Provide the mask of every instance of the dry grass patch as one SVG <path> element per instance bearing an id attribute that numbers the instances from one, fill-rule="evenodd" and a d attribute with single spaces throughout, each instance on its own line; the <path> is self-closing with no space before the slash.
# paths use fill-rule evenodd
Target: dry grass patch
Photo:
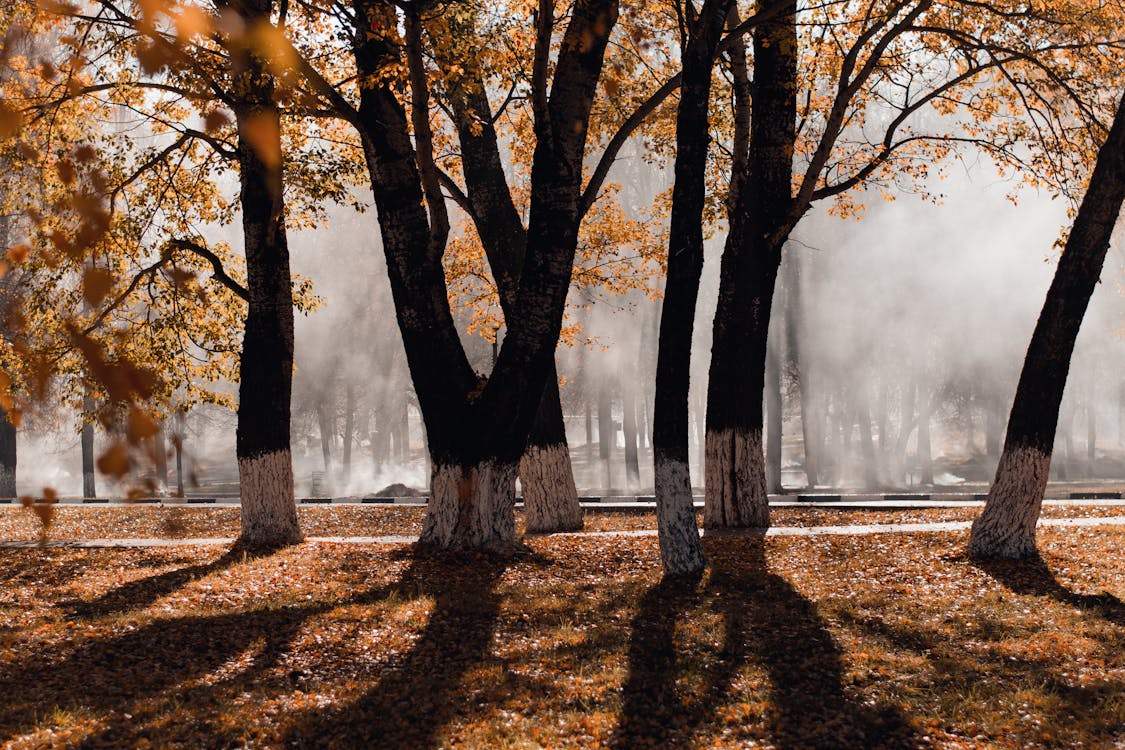
<path id="1" fill-rule="evenodd" d="M 176 506 L 134 506 L 58 505 L 53 516 L 49 538 L 63 540 L 105 538 L 169 538 L 237 537 L 239 530 L 239 511 L 238 507 Z M 362 505 L 311 505 L 297 507 L 301 526 L 307 536 L 361 536 L 416 535 L 421 531 L 425 508 L 416 506 Z M 859 524 L 968 521 L 979 515 L 980 507 L 914 509 L 910 510 L 857 510 L 810 507 L 780 507 L 771 510 L 772 525 L 805 527 Z M 657 527 L 653 511 L 614 512 L 588 508 L 585 512 L 585 530 L 592 531 L 652 530 Z M 0 506 L 0 540 L 35 541 L 39 539 L 41 524 L 34 514 L 18 506 Z M 1125 506 L 1044 506 L 1043 518 L 1093 518 L 1125 515 Z M 523 530 L 522 512 L 517 512 L 517 529 Z M 696 519 L 702 523 L 701 511 Z"/>
<path id="2" fill-rule="evenodd" d="M 1125 531 L 1105 527 L 1042 531 L 1043 563 L 980 567 L 961 558 L 965 534 L 706 540 L 713 567 L 698 582 L 660 582 L 655 539 L 555 537 L 529 540 L 532 553 L 515 556 L 415 556 L 406 547 L 306 544 L 260 557 L 207 548 L 120 550 L 0 549 L 0 739 L 13 748 L 48 747 L 534 747 L 1115 747 L 1125 726 L 1125 576 L 1120 557 Z"/>

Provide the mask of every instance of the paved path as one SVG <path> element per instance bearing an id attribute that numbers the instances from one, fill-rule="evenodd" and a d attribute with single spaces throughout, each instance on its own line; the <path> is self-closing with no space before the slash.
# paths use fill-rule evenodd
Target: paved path
<path id="1" fill-rule="evenodd" d="M 971 525 L 971 521 L 936 522 L 798 527 L 773 527 L 764 531 L 760 529 L 725 532 L 700 532 L 706 536 L 803 536 L 862 535 L 893 533 L 937 532 L 967 530 Z M 72 540 L 49 540 L 45 546 L 49 548 L 133 548 L 220 545 L 234 544 L 235 539 L 227 537 L 201 537 L 174 539 L 146 538 Z M 309 536 L 306 541 L 312 543 L 362 544 L 369 545 L 408 544 L 418 541 L 416 536 L 400 535 L 381 536 Z M 1125 515 L 1101 518 L 1054 518 L 1040 519 L 1038 527 L 1070 527 L 1125 526 Z M 657 533 L 655 529 L 560 533 L 545 537 L 654 537 Z M 0 541 L 0 548 L 37 548 L 39 543 L 26 541 Z"/>

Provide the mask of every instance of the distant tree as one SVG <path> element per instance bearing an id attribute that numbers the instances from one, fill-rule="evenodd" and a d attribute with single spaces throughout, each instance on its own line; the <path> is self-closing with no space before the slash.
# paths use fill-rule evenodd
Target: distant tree
<path id="1" fill-rule="evenodd" d="M 983 513 L 973 524 L 968 550 L 970 556 L 980 558 L 1024 558 L 1037 556 L 1035 531 L 1047 482 L 1059 413 L 1075 343 L 1092 294 L 1099 279 L 1115 225 L 1119 219 L 1125 199 L 1125 99 L 1123 95 L 1108 135 L 1100 150 L 1089 184 L 1070 232 L 1028 348 L 1009 419 L 1004 446 Z"/>

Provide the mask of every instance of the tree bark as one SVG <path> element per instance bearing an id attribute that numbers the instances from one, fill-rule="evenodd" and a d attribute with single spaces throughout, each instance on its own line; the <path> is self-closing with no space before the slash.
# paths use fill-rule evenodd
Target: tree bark
<path id="1" fill-rule="evenodd" d="M 771 307 L 792 200 L 792 176 L 796 121 L 797 60 L 796 3 L 787 0 L 778 15 L 756 26 L 753 32 L 754 68 L 752 87 L 753 114 L 746 163 L 732 178 L 730 227 L 721 262 L 719 296 L 714 320 L 707 402 L 705 458 L 706 496 L 705 524 L 708 528 L 769 526 L 769 514 L 762 438 L 764 373 Z M 758 7 L 776 7 L 762 0 Z"/>
<path id="2" fill-rule="evenodd" d="M 240 172 L 240 201 L 249 298 L 240 364 L 239 400 L 236 447 L 239 468 L 242 523 L 240 541 L 252 545 L 277 545 L 298 542 L 302 537 L 297 521 L 290 441 L 290 409 L 294 347 L 293 302 L 283 202 L 283 179 L 279 111 L 273 97 L 275 85 L 266 61 L 247 48 L 231 51 Z M 229 4 L 249 26 L 270 20 L 272 0 L 242 0 Z"/>
<path id="3" fill-rule="evenodd" d="M 1003 452 L 983 513 L 973 524 L 968 550 L 970 556 L 982 558 L 1024 558 L 1036 556 L 1035 529 L 1044 495 L 1059 412 L 1074 345 L 1091 296 L 1101 274 L 1112 233 L 1125 199 L 1125 101 L 1123 97 L 1105 143 L 1099 153 L 1087 191 L 1082 201 L 1047 295 L 1026 355 L 1009 419 Z"/>
<path id="4" fill-rule="evenodd" d="M 6 410 L 0 407 L 0 498 L 13 498 L 17 497 L 16 481 L 17 477 L 17 429 L 10 419 Z"/>
<path id="5" fill-rule="evenodd" d="M 577 499 L 577 491 L 566 437 L 557 376 L 552 370 L 552 377 L 547 379 L 534 426 L 519 465 L 519 474 L 524 500 L 525 525 L 528 533 L 545 533 L 582 530 L 583 524 L 583 511 Z"/>
<path id="6" fill-rule="evenodd" d="M 713 67 L 718 43 L 731 6 L 730 0 L 706 0 L 683 51 L 683 80 L 676 121 L 677 143 L 666 282 L 659 331 L 654 412 L 654 474 L 659 543 L 665 575 L 697 575 L 703 570 L 706 561 L 695 518 L 689 467 L 689 429 L 690 367 L 694 320 L 704 256 L 704 240 L 702 228 L 709 121 L 708 111 Z"/>
<path id="7" fill-rule="evenodd" d="M 92 421 L 95 405 L 92 397 L 86 396 L 83 400 L 83 423 L 81 431 L 82 474 L 83 478 L 83 499 L 93 499 L 97 497 L 96 486 L 95 463 L 94 426 Z"/>

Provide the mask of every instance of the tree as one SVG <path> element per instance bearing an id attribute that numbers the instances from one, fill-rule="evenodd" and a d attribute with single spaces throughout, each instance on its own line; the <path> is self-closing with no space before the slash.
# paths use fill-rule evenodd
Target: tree
<path id="1" fill-rule="evenodd" d="M 1062 398 L 1077 336 L 1093 290 L 1098 282 L 1111 238 L 1125 199 L 1125 99 L 1124 95 L 1105 141 L 1100 150 L 1087 189 L 1066 242 L 1026 354 L 1010 416 L 1003 449 L 983 513 L 973 524 L 968 550 L 970 556 L 980 558 L 1024 558 L 1036 556 L 1035 529 L 1044 496 Z"/>
<path id="2" fill-rule="evenodd" d="M 691 341 L 699 284 L 703 263 L 703 238 L 702 223 L 708 143 L 708 109 L 714 61 L 731 0 L 707 0 L 692 25 L 684 50 L 681 92 L 676 119 L 676 159 L 668 259 L 668 273 L 660 322 L 653 437 L 655 486 L 661 558 L 666 575 L 698 574 L 706 563 L 696 524 L 688 463 L 688 412 Z"/>
<path id="3" fill-rule="evenodd" d="M 71 338 L 95 371 L 106 366 L 104 345 L 90 336 L 124 312 L 162 302 L 152 294 L 153 283 L 165 274 L 173 287 L 197 294 L 194 309 L 178 297 L 171 325 L 154 325 L 151 313 L 138 331 L 177 329 L 176 319 L 206 319 L 207 302 L 192 273 L 202 264 L 233 297 L 249 304 L 242 344 L 237 445 L 242 491 L 243 541 L 252 544 L 279 544 L 299 540 L 289 450 L 289 420 L 293 341 L 293 283 L 289 271 L 285 224 L 292 214 L 284 204 L 281 105 L 286 95 L 277 78 L 286 71 L 270 20 L 274 5 L 268 0 L 218 2 L 214 18 L 193 5 L 183 8 L 166 3 L 142 4 L 134 15 L 109 2 L 101 3 L 101 13 L 88 16 L 75 7 L 47 5 L 48 11 L 73 23 L 83 32 L 67 37 L 74 50 L 60 85 L 36 106 L 41 113 L 53 112 L 70 102 L 109 96 L 103 107 L 123 106 L 143 113 L 155 137 L 171 132 L 175 137 L 132 171 L 118 161 L 119 179 L 102 178 L 102 189 L 91 200 L 108 202 L 105 229 L 128 232 L 140 224 L 131 246 L 146 249 L 152 226 L 165 233 L 156 261 L 139 270 L 120 294 L 108 294 L 123 274 L 119 255 L 106 251 L 111 266 L 98 270 L 99 294 L 90 295 L 90 272 L 83 278 L 93 321 L 81 328 L 71 326 Z M 226 160 L 238 164 L 247 278 L 245 287 L 227 273 L 222 256 L 192 237 L 196 220 L 211 221 L 232 216 L 231 204 L 216 198 L 210 176 Z M 155 206 L 150 214 L 136 217 L 131 212 L 113 222 L 117 202 L 129 200 L 129 189 L 147 182 L 157 188 L 136 198 L 143 205 Z M 99 467 L 121 476 L 130 467 L 119 444 L 112 444 L 113 460 L 99 459 Z M 156 338 L 152 356 L 164 366 L 176 361 L 179 351 L 169 351 L 167 338 Z M 298 185 L 315 181 L 315 168 L 301 162 Z M 144 423 L 144 439 L 152 441 L 160 432 L 152 419 Z M 202 118 L 207 133 L 186 120 L 190 111 Z M 110 401 L 121 402 L 134 393 L 109 390 Z M 201 143 L 219 163 L 218 167 L 195 151 Z M 224 105 L 234 112 L 234 127 L 221 111 Z M 210 355 L 216 351 L 197 339 L 194 345 Z M 136 302 L 147 282 L 148 305 Z M 147 399 L 156 395 L 151 386 L 139 395 Z M 121 328 L 111 340 L 129 339 Z M 128 362 L 125 351 L 113 355 Z"/>
<path id="4" fill-rule="evenodd" d="M 412 76 L 413 117 L 400 102 L 396 70 L 410 65 L 403 55 L 394 8 L 372 0 L 360 0 L 354 22 L 363 31 L 355 36 L 353 51 L 359 77 L 359 103 L 356 109 L 328 82 L 305 69 L 314 85 L 361 133 L 381 230 L 399 325 L 425 425 L 432 462 L 431 498 L 420 544 L 446 548 L 504 547 L 514 542 L 514 479 L 542 394 L 559 335 L 577 241 L 587 125 L 608 39 L 616 20 L 617 6 L 612 0 L 576 2 L 562 40 L 548 94 L 549 45 L 537 46 L 533 87 L 536 144 L 533 162 L 526 254 L 508 331 L 491 375 L 483 381 L 469 365 L 451 314 L 442 262 L 448 236 L 448 220 L 433 163 L 432 136 L 427 116 L 428 94 Z M 548 42 L 554 19 L 553 4 L 543 3 L 539 17 Z"/>
<path id="5" fill-rule="evenodd" d="M 714 329 L 708 395 L 705 524 L 710 527 L 765 527 L 769 521 L 762 439 L 762 395 L 770 313 L 783 246 L 813 202 L 835 198 L 839 212 L 859 210 L 849 192 L 866 184 L 907 186 L 964 149 L 981 149 L 1009 170 L 1020 170 L 1028 179 L 1066 191 L 1067 176 L 1080 172 L 1087 152 L 1060 147 L 1068 142 L 1088 143 L 1090 115 L 1104 106 L 1104 84 L 1119 74 L 1104 58 L 1117 58 L 1122 50 L 1114 42 L 1120 12 L 1107 6 L 1030 9 L 1018 4 L 937 3 L 905 0 L 802 11 L 792 2 L 769 4 L 776 14 L 754 28 L 753 112 L 749 152 L 733 152 L 730 160 L 743 159 L 748 176 L 730 206 Z M 798 26 L 798 13 L 824 14 L 816 20 Z"/>

